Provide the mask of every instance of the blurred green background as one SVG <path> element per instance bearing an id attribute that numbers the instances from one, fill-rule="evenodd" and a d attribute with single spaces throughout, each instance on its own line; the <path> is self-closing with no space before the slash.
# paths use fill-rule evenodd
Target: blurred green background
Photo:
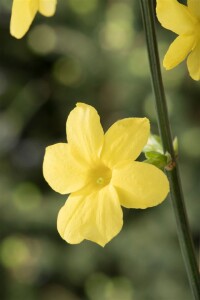
<path id="1" fill-rule="evenodd" d="M 66 200 L 66 196 L 59 195 L 52 190 L 43 179 L 42 164 L 45 147 L 58 142 L 65 142 L 65 122 L 70 111 L 78 100 L 93 105 L 98 110 L 105 130 L 115 121 L 121 118 L 134 116 L 141 117 L 146 116 L 150 119 L 153 133 L 157 133 L 157 128 L 145 42 L 139 5 L 138 1 L 128 0 L 59 0 L 55 17 L 46 18 L 38 14 L 28 34 L 21 40 L 13 39 L 8 32 L 12 0 L 1 0 L 0 5 L 0 236 L 0 299 L 5 300 L 140 300 L 188 300 L 192 299 L 177 239 L 175 220 L 169 198 L 160 206 L 145 210 L 124 210 L 124 227 L 120 234 L 104 248 L 87 241 L 79 245 L 69 245 L 62 240 L 57 232 L 56 225 L 57 213 Z M 180 148 L 180 168 L 187 208 L 196 248 L 198 251 L 199 235 L 200 152 L 200 84 L 189 77 L 185 62 L 170 72 L 162 69 L 172 127 L 174 136 L 178 136 Z M 161 59 L 175 35 L 156 24 Z"/>

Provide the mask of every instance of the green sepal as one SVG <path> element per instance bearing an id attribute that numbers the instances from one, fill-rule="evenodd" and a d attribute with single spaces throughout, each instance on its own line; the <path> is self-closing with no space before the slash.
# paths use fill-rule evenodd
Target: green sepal
<path id="1" fill-rule="evenodd" d="M 145 152 L 145 156 L 147 159 L 143 162 L 147 163 L 152 164 L 159 168 L 160 169 L 164 169 L 167 164 L 167 156 L 164 156 L 166 155 L 153 151 L 149 151 L 151 152 Z"/>
<path id="2" fill-rule="evenodd" d="M 145 163 L 153 164 L 154 165 L 160 169 L 168 169 L 170 165 L 170 169 L 171 168 L 172 160 L 170 153 L 166 152 L 165 154 L 164 152 L 161 141 L 160 137 L 156 135 L 153 135 L 151 134 L 146 145 L 143 150 L 144 153 L 146 158 Z M 178 154 L 178 141 L 176 136 L 173 142 L 173 145 L 176 157 Z"/>
<path id="3" fill-rule="evenodd" d="M 143 150 L 144 153 L 149 152 L 156 152 L 163 153 L 163 149 L 162 145 L 161 138 L 157 135 L 150 134 L 148 141 Z"/>

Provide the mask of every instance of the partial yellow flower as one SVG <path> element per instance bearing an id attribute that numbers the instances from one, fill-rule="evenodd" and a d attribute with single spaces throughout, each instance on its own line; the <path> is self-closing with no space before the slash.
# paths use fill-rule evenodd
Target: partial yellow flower
<path id="1" fill-rule="evenodd" d="M 12 35 L 17 38 L 21 38 L 25 35 L 29 28 L 37 12 L 39 12 L 43 15 L 47 17 L 48 17 L 52 16 L 55 12 L 57 1 L 58 0 L 13 0 L 12 11 L 10 27 L 11 36 Z"/>
<path id="2" fill-rule="evenodd" d="M 71 111 L 67 120 L 66 127 L 68 143 L 60 143 L 47 147 L 44 159 L 43 168 L 43 173 L 46 180 L 53 189 L 62 194 L 71 193 L 58 215 L 57 226 L 61 237 L 69 243 L 74 244 L 79 243 L 85 239 L 95 242 L 103 246 L 119 233 L 123 224 L 123 219 L 121 206 L 128 208 L 145 208 L 157 205 L 163 201 L 167 195 L 169 190 L 169 186 L 168 181 L 164 173 L 154 166 L 144 163 L 134 161 L 139 155 L 146 143 L 149 135 L 150 129 L 149 121 L 145 118 L 128 118 L 120 120 L 113 124 L 104 135 L 97 111 L 91 106 L 82 103 L 78 103 L 76 108 Z"/>
<path id="3" fill-rule="evenodd" d="M 176 0 L 157 0 L 157 6 L 156 10 L 158 19 L 162 26 L 176 33 L 178 36 L 170 46 L 164 58 L 163 65 L 167 70 L 171 69 L 175 67 L 180 63 L 187 57 L 187 66 L 191 77 L 195 80 L 200 80 L 200 0 L 187 0 L 187 6 L 181 4 Z"/>

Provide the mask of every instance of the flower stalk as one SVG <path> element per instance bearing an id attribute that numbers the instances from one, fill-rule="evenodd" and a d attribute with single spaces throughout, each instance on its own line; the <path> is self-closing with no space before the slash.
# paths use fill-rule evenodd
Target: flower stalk
<path id="1" fill-rule="evenodd" d="M 172 157 L 173 167 L 170 171 L 166 171 L 170 184 L 170 192 L 177 225 L 177 230 L 179 242 L 185 265 L 191 289 L 195 300 L 200 300 L 200 280 L 196 256 L 188 222 L 187 215 L 185 207 L 184 200 L 176 157 L 173 147 L 173 142 L 170 127 L 165 94 L 162 80 L 156 36 L 155 25 L 155 12 L 154 1 L 150 0 L 140 0 L 142 14 L 145 33 L 146 37 L 150 68 L 151 73 L 153 90 L 155 95 L 155 101 L 157 112 L 159 130 L 163 145 L 164 151 L 169 153 Z"/>

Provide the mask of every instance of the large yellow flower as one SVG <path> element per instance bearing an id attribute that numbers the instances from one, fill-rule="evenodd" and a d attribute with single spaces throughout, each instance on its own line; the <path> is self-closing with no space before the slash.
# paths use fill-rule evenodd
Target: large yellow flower
<path id="1" fill-rule="evenodd" d="M 164 27 L 176 33 L 178 36 L 170 46 L 164 58 L 163 65 L 168 70 L 173 68 L 181 62 L 188 56 L 187 60 L 187 64 L 190 75 L 194 80 L 200 80 L 200 0 L 187 0 L 187 6 L 181 4 L 175 0 L 157 0 L 157 6 L 156 10 L 158 19 L 162 25 Z"/>
<path id="2" fill-rule="evenodd" d="M 13 0 L 12 11 L 10 29 L 11 34 L 16 38 L 20 38 L 24 36 L 28 30 L 35 16 L 38 11 L 43 15 L 47 17 L 52 16 L 55 12 L 57 1 L 58 0 Z"/>
<path id="3" fill-rule="evenodd" d="M 63 239 L 72 244 L 79 243 L 85 239 L 93 241 L 103 246 L 113 238 L 122 229 L 123 219 L 121 205 L 127 208 L 145 208 L 157 205 L 163 201 L 169 190 L 169 186 L 168 181 L 164 173 L 152 165 L 134 161 L 139 155 L 147 141 L 149 134 L 149 121 L 145 118 L 128 118 L 118 121 L 111 126 L 108 131 L 104 134 L 97 111 L 91 106 L 82 103 L 78 103 L 76 108 L 72 110 L 67 120 L 66 127 L 68 143 L 60 143 L 47 147 L 44 159 L 43 170 L 45 179 L 54 190 L 62 194 L 71 193 L 66 202 L 59 212 L 57 224 L 59 233 Z"/>

